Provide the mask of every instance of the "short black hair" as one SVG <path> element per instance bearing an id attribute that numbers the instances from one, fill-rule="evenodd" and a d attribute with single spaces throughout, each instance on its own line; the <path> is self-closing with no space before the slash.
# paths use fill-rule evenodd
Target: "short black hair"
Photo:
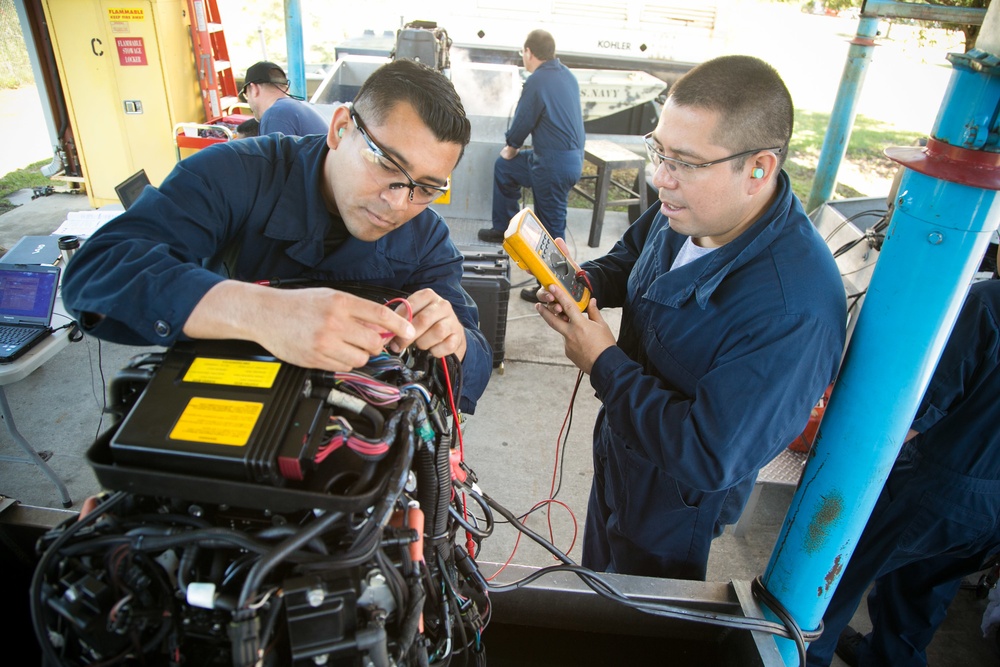
<path id="1" fill-rule="evenodd" d="M 540 60 L 545 61 L 551 60 L 555 58 L 556 49 L 554 38 L 548 31 L 537 29 L 529 33 L 525 41 L 524 46 L 530 50 L 534 56 Z"/>
<path id="2" fill-rule="evenodd" d="M 241 137 L 250 137 L 259 135 L 259 121 L 255 118 L 250 118 L 250 119 L 242 122 L 236 127 L 235 132 L 241 135 Z"/>
<path id="3" fill-rule="evenodd" d="M 450 80 L 442 73 L 418 62 L 407 59 L 399 59 L 386 64 L 375 70 L 363 83 L 353 102 L 353 106 L 369 124 L 379 125 L 398 102 L 407 102 L 412 106 L 422 120 L 440 141 L 460 144 L 463 148 L 469 143 L 471 136 L 471 125 L 458 94 Z"/>
<path id="4" fill-rule="evenodd" d="M 716 58 L 697 65 L 678 79 L 668 91 L 668 99 L 678 106 L 702 108 L 717 112 L 720 117 L 714 141 L 736 153 L 749 150 L 781 147 L 782 151 L 778 155 L 778 168 L 783 165 L 787 154 L 794 122 L 794 110 L 790 93 L 776 70 L 769 64 L 755 57 L 742 55 L 731 55 Z M 735 160 L 732 168 L 740 170 L 747 160 Z"/>

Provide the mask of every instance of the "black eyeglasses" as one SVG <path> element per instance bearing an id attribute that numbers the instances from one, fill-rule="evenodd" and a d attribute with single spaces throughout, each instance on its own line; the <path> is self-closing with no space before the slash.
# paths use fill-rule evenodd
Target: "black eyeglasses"
<path id="1" fill-rule="evenodd" d="M 648 157 L 657 170 L 661 164 L 666 164 L 674 180 L 683 181 L 697 175 L 697 170 L 702 169 L 750 155 L 763 151 L 769 151 L 778 155 L 784 150 L 780 147 L 774 148 L 759 148 L 745 151 L 720 159 L 702 163 L 692 163 L 663 155 L 655 143 L 651 132 L 644 136 L 644 141 Z"/>
<path id="2" fill-rule="evenodd" d="M 442 186 L 422 183 L 416 181 L 371 138 L 358 114 L 352 110 L 351 118 L 367 145 L 367 149 L 363 150 L 362 154 L 370 164 L 378 168 L 376 175 L 377 181 L 386 181 L 385 186 L 392 191 L 406 187 L 409 191 L 409 202 L 421 205 L 429 204 L 450 190 L 450 178 L 446 180 L 446 184 Z M 401 176 L 406 179 L 406 183 L 392 180 Z"/>
<path id="3" fill-rule="evenodd" d="M 258 81 L 246 82 L 238 93 L 238 99 L 244 103 L 248 102 L 246 95 L 246 91 L 251 84 L 254 83 L 260 85 L 268 83 L 277 87 L 287 94 L 290 86 L 289 82 L 287 81 Z M 302 99 L 297 97 L 294 99 Z"/>

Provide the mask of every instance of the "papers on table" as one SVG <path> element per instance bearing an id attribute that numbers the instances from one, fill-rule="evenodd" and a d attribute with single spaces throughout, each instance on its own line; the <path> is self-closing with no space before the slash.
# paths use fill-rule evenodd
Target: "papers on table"
<path id="1" fill-rule="evenodd" d="M 104 224 L 123 212 L 119 210 L 88 210 L 84 211 L 72 211 L 68 213 L 66 220 L 51 234 L 58 236 L 74 235 L 82 239 L 87 238 Z"/>

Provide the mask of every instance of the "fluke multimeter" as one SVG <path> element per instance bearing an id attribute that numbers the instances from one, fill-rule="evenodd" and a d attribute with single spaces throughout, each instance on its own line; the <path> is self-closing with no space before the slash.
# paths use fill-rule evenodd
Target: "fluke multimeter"
<path id="1" fill-rule="evenodd" d="M 578 280 L 572 263 L 557 245 L 530 208 L 524 208 L 512 218 L 505 233 L 503 247 L 521 268 L 532 273 L 542 286 L 547 289 L 551 284 L 558 284 L 570 295 L 581 311 L 585 311 L 590 299 L 590 291 L 582 281 Z"/>

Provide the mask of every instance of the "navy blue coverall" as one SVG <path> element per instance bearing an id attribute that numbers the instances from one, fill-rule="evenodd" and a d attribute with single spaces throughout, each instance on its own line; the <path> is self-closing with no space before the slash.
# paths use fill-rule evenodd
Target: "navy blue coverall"
<path id="1" fill-rule="evenodd" d="M 808 665 L 830 665 L 839 635 L 851 619 L 861 599 L 874 579 L 875 585 L 867 600 L 873 630 L 858 646 L 859 665 L 903 667 L 927 665 L 926 649 L 965 577 L 982 569 L 987 559 L 1000 550 L 1000 417 L 997 400 L 1000 395 L 1000 279 L 973 283 L 911 427 L 920 433 L 904 444 L 825 613 L 823 635 L 808 647 Z"/>
<path id="2" fill-rule="evenodd" d="M 209 146 L 180 162 L 157 189 L 148 186 L 134 204 L 91 236 L 74 256 L 64 275 L 63 296 L 66 306 L 92 336 L 128 345 L 169 345 L 186 338 L 181 331 L 190 314 L 208 290 L 228 276 L 241 281 L 300 278 L 327 281 L 362 283 L 412 293 L 428 287 L 449 301 L 465 329 L 467 349 L 463 362 L 461 409 L 471 414 L 488 381 L 492 368 L 492 348 L 478 327 L 478 308 L 462 287 L 463 257 L 451 241 L 447 224 L 430 208 L 375 242 L 364 242 L 349 235 L 331 251 L 323 242 L 335 221 L 327 209 L 321 190 L 322 166 L 328 150 L 325 134 L 295 138 L 277 134 Z"/>
<path id="3" fill-rule="evenodd" d="M 259 133 L 263 135 L 275 133 L 280 133 L 292 136 L 303 136 L 309 134 L 326 134 L 329 130 L 329 123 L 312 106 L 289 97 L 277 99 L 261 116 Z"/>
<path id="4" fill-rule="evenodd" d="M 494 230 L 505 231 L 511 219 L 520 209 L 521 187 L 531 187 L 534 199 L 534 211 L 553 238 L 564 237 L 569 192 L 582 173 L 585 138 L 578 81 L 570 70 L 556 58 L 541 63 L 525 82 L 512 122 L 505 136 L 508 147 L 520 148 L 528 136 L 532 135 L 532 149 L 522 150 L 511 161 L 498 156 L 495 163 L 492 208 L 492 225 Z"/>
<path id="5" fill-rule="evenodd" d="M 599 355 L 591 370 L 591 383 L 602 404 L 594 430 L 594 477 L 586 520 L 582 564 L 596 570 L 635 575 L 704 580 L 711 540 L 739 518 L 760 469 L 781 452 L 804 429 L 811 411 L 838 369 L 845 341 L 846 300 L 841 278 L 831 253 L 791 192 L 788 176 L 781 171 L 775 202 L 753 225 L 734 240 L 674 271 L 670 266 L 687 238 L 673 230 L 657 204 L 641 215 L 606 256 L 583 264 L 601 308 L 623 307 L 619 342 Z"/>

